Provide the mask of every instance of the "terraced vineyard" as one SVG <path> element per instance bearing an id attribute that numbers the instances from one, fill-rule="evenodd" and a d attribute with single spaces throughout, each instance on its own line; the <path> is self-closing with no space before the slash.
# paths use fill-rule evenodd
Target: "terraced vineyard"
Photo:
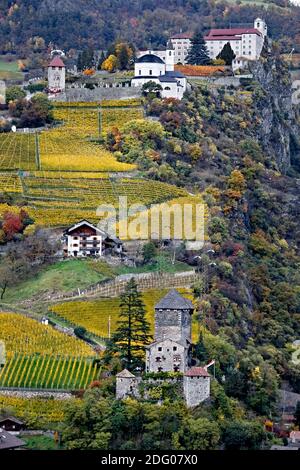
<path id="1" fill-rule="evenodd" d="M 76 399 L 63 400 L 39 398 L 30 398 L 30 399 L 12 396 L 2 395 L 0 393 L 0 409 L 7 409 L 12 410 L 12 412 L 18 419 L 25 419 L 26 422 L 34 422 L 38 421 L 39 425 L 46 425 L 49 423 L 55 423 L 62 422 L 64 418 L 64 410 L 65 404 L 70 402 L 75 403 Z"/>
<path id="2" fill-rule="evenodd" d="M 84 218 L 93 222 L 100 221 L 96 214 L 97 207 L 101 204 L 113 204 L 117 209 L 119 202 L 119 196 L 127 196 L 129 205 L 137 203 L 147 206 L 185 195 L 185 191 L 174 186 L 164 183 L 144 180 L 120 178 L 116 179 L 108 178 L 80 178 L 77 173 L 77 178 L 66 177 L 58 178 L 56 173 L 47 172 L 46 177 L 36 176 L 21 176 L 5 173 L 0 174 L 0 181 L 14 192 L 19 192 L 21 196 L 27 200 L 26 210 L 36 223 L 45 226 L 57 226 L 68 225 Z M 6 211 L 19 212 L 20 208 L 0 203 L 0 216 Z M 37 172 L 41 176 L 44 172 Z"/>
<path id="3" fill-rule="evenodd" d="M 95 361 L 95 353 L 87 344 L 80 340 L 57 331 L 48 325 L 44 325 L 32 319 L 13 313 L 0 313 L 0 339 L 5 343 L 7 359 L 5 365 L 0 371 L 0 387 L 51 389 L 79 389 L 87 387 L 90 382 L 94 380 L 98 373 L 97 365 Z"/>
<path id="4" fill-rule="evenodd" d="M 75 103 L 72 107 L 59 105 L 54 110 L 54 118 L 61 123 L 57 127 L 43 131 L 38 134 L 32 133 L 0 133 L 0 170 L 35 170 L 80 171 L 132 171 L 136 166 L 116 161 L 114 156 L 99 145 L 91 142 L 90 137 L 98 138 L 101 133 L 114 126 L 120 126 L 130 120 L 143 117 L 143 111 L 136 101 L 129 100 L 128 102 L 118 102 L 112 103 L 113 107 L 108 105 L 100 111 L 99 105 L 85 107 Z"/>
<path id="5" fill-rule="evenodd" d="M 11 132 L 9 133 L 0 133 L 0 170 L 10 169 L 11 170 L 15 169 L 32 170 L 36 169 L 36 159 L 35 138 L 35 134 L 29 133 L 24 134 Z"/>
<path id="6" fill-rule="evenodd" d="M 120 174 L 112 179 L 111 174 L 129 172 L 135 169 L 135 165 L 119 162 L 115 159 L 114 155 L 95 142 L 95 138 L 113 126 L 119 126 L 131 120 L 144 117 L 140 99 L 120 101 L 114 100 L 102 104 L 101 109 L 98 103 L 57 103 L 54 112 L 55 118 L 60 124 L 56 127 L 37 133 L 6 133 L 0 134 L 0 193 L 5 192 L 17 198 L 15 206 L 0 203 L 0 216 L 6 211 L 19 212 L 19 201 L 27 200 L 26 210 L 39 226 L 66 226 L 84 218 L 97 223 L 96 208 L 101 204 L 112 204 L 117 208 L 119 196 L 128 196 L 128 205 L 137 203 L 148 206 L 187 195 L 184 191 L 173 186 L 158 182 L 136 179 L 120 178 Z"/>
<path id="7" fill-rule="evenodd" d="M 119 298 L 112 298 L 110 299 L 106 299 L 87 301 L 72 301 L 58 304 L 51 307 L 51 312 L 66 320 L 75 326 L 78 325 L 85 327 L 89 332 L 101 337 L 108 337 L 109 320 L 110 324 L 111 332 L 114 332 L 116 328 L 119 314 Z M 168 291 L 168 289 L 152 289 L 143 293 L 143 300 L 146 306 L 147 314 L 147 318 L 151 325 L 152 333 L 154 330 L 154 306 Z M 186 296 L 191 297 L 188 289 L 177 289 Z"/>
<path id="8" fill-rule="evenodd" d="M 87 344 L 80 340 L 71 336 L 66 335 L 54 329 L 50 326 L 42 324 L 35 320 L 19 314 L 11 313 L 6 313 L 0 312 L 0 340 L 5 341 L 7 356 L 10 357 L 16 353 L 27 354 L 54 354 L 79 356 L 88 357 L 93 355 L 93 351 Z"/>
<path id="9" fill-rule="evenodd" d="M 90 179 L 88 184 L 83 180 L 75 180 L 71 179 L 65 180 L 50 178 L 27 177 L 23 179 L 25 197 L 29 199 L 34 206 L 45 207 L 49 207 L 49 201 L 55 201 L 54 205 L 59 206 L 60 202 L 72 203 L 72 208 L 77 202 L 83 208 L 92 209 L 96 209 L 100 203 L 107 203 L 117 205 L 119 196 L 127 196 L 129 205 L 138 202 L 147 206 L 161 202 L 175 197 L 184 195 L 185 191 L 164 183 L 144 180 L 118 179 Z"/>
<path id="10" fill-rule="evenodd" d="M 96 378 L 98 371 L 96 363 L 94 363 L 94 358 L 80 357 L 82 358 L 63 356 L 33 355 L 15 354 L 8 362 L 8 364 L 4 367 L 0 373 L 0 387 L 26 388 L 43 389 L 63 389 L 67 390 L 84 389 Z"/>

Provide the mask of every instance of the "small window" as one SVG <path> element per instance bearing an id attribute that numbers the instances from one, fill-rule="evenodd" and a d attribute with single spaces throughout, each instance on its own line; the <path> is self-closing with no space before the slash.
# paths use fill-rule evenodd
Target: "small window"
<path id="1" fill-rule="evenodd" d="M 158 347 L 158 351 L 162 351 L 162 347 Z"/>
<path id="2" fill-rule="evenodd" d="M 139 75 L 141 75 L 141 70 L 139 70 Z"/>
<path id="3" fill-rule="evenodd" d="M 149 70 L 149 75 L 152 75 L 152 70 Z"/>
<path id="4" fill-rule="evenodd" d="M 156 357 L 156 362 L 161 362 L 161 357 Z"/>
<path id="5" fill-rule="evenodd" d="M 175 345 L 173 348 L 173 351 L 177 351 L 177 347 Z"/>
<path id="6" fill-rule="evenodd" d="M 173 55 L 172 54 L 171 50 L 170 52 L 169 50 L 169 56 Z"/>

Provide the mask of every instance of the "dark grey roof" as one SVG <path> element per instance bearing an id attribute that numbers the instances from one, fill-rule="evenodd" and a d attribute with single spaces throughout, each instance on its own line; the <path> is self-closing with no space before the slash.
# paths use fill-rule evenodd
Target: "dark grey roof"
<path id="1" fill-rule="evenodd" d="M 177 290 L 173 289 L 169 291 L 167 295 L 160 300 L 155 307 L 155 309 L 194 309 L 194 307 L 191 301 L 182 296 L 181 295 Z"/>
<path id="2" fill-rule="evenodd" d="M 0 429 L 0 450 L 7 449 L 9 449 L 21 447 L 26 445 L 26 443 L 22 440 L 13 435 L 6 431 L 1 428 Z"/>
<path id="3" fill-rule="evenodd" d="M 175 78 L 166 76 L 167 75 L 163 75 L 159 77 L 159 81 L 161 82 L 176 83 L 177 83 L 177 80 Z"/>
<path id="4" fill-rule="evenodd" d="M 159 78 L 158 76 L 146 75 L 142 75 L 144 76 L 136 76 L 132 78 L 132 80 L 139 79 L 149 79 L 150 82 L 151 80 Z"/>
<path id="5" fill-rule="evenodd" d="M 179 78 L 186 78 L 186 77 L 182 72 L 174 70 L 175 71 L 166 71 L 165 75 L 172 77 Z"/>
<path id="6" fill-rule="evenodd" d="M 126 369 L 123 369 L 122 371 L 117 374 L 116 373 L 116 377 L 123 378 L 135 378 L 135 375 L 131 373 L 131 372 Z"/>
<path id="7" fill-rule="evenodd" d="M 23 425 L 24 423 L 20 420 L 12 416 L 8 416 L 4 417 L 0 417 L 0 424 L 7 420 L 11 421 L 17 424 Z"/>
<path id="8" fill-rule="evenodd" d="M 140 57 L 141 58 L 136 59 L 136 63 L 157 63 L 164 64 L 164 61 L 159 57 L 153 54 L 146 54 Z"/>

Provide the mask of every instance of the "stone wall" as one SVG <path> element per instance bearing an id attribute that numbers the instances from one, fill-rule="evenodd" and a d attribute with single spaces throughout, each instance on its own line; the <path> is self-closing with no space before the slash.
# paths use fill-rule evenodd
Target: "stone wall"
<path id="1" fill-rule="evenodd" d="M 11 389 L 7 390 L 3 389 L 0 389 L 0 395 L 12 397 L 16 397 L 30 399 L 40 398 L 47 399 L 52 399 L 54 398 L 58 400 L 67 400 L 75 396 L 72 393 L 64 392 L 58 390 L 46 391 L 37 391 L 17 389 L 13 390 Z"/>
<path id="2" fill-rule="evenodd" d="M 117 378 L 116 391 L 116 399 L 124 399 L 129 396 L 146 400 L 154 400 L 158 402 L 168 397 L 172 399 L 181 395 L 188 407 L 195 407 L 210 397 L 210 377 L 197 377 L 179 376 L 172 378 L 146 378 L 142 379 L 141 377 L 123 378 Z"/>
<path id="3" fill-rule="evenodd" d="M 57 95 L 55 99 L 56 101 L 71 102 L 88 102 L 104 100 L 117 99 L 126 99 L 137 98 L 141 96 L 141 91 L 139 87 L 98 87 L 92 90 L 85 88 L 70 88 L 66 89 L 64 93 Z"/>

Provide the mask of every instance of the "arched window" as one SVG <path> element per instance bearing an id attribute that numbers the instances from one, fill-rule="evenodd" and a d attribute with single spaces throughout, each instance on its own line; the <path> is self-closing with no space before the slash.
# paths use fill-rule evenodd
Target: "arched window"
<path id="1" fill-rule="evenodd" d="M 166 90 L 171 90 L 171 88 L 167 86 L 168 87 L 163 88 Z"/>

